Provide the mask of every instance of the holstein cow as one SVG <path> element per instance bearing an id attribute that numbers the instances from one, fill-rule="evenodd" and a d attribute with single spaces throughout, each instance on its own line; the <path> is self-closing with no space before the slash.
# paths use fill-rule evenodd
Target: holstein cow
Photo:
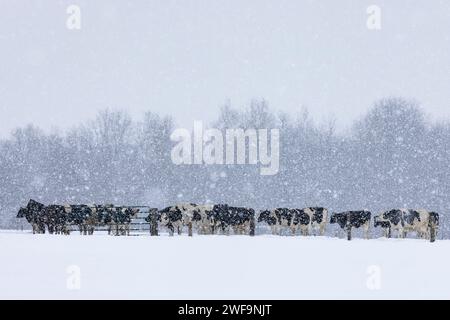
<path id="1" fill-rule="evenodd" d="M 136 216 L 140 209 L 128 207 L 114 207 L 108 209 L 111 214 L 111 219 L 110 223 L 113 235 L 119 236 L 120 235 L 125 235 L 129 236 L 130 232 L 130 227 L 131 219 Z"/>
<path id="2" fill-rule="evenodd" d="M 210 218 L 211 217 L 210 213 L 213 211 L 214 205 L 210 204 L 205 204 L 207 205 L 199 205 L 194 208 L 192 212 L 192 219 L 193 227 L 197 230 L 197 234 L 201 234 L 204 235 L 208 234 L 212 234 L 212 222 Z"/>
<path id="3" fill-rule="evenodd" d="M 306 224 L 309 224 L 309 217 L 307 214 L 303 214 L 296 209 L 282 208 L 278 208 L 270 210 L 265 210 L 261 211 L 258 218 L 258 222 L 265 222 L 270 226 L 272 234 L 281 235 L 284 229 L 290 228 L 292 234 L 295 235 L 297 228 L 301 226 L 302 224 L 305 225 L 305 219 L 307 220 Z"/>
<path id="4" fill-rule="evenodd" d="M 18 212 L 17 216 L 15 217 L 20 218 L 26 218 L 27 222 L 32 226 L 32 230 L 33 234 L 36 233 L 45 233 L 45 224 L 42 223 L 40 228 L 37 219 L 36 214 L 31 211 L 27 208 L 25 207 L 21 207 Z"/>
<path id="5" fill-rule="evenodd" d="M 282 234 L 283 229 L 290 228 L 292 235 L 296 235 L 298 229 L 300 229 L 301 234 L 307 236 L 313 231 L 315 235 L 318 231 L 320 235 L 324 234 L 327 221 L 328 212 L 327 209 L 320 207 L 307 207 L 309 208 L 300 209 L 278 208 L 271 210 L 267 210 L 261 211 L 258 218 L 258 222 L 266 222 L 271 228 L 273 234 Z"/>
<path id="6" fill-rule="evenodd" d="M 99 224 L 103 226 L 107 226 L 108 235 L 111 235 L 112 230 L 113 232 L 113 228 L 115 225 L 112 220 L 113 214 L 114 211 L 115 213 L 115 209 L 112 204 L 108 204 L 102 206 L 97 209 Z"/>
<path id="7" fill-rule="evenodd" d="M 68 235 L 70 232 L 69 223 L 70 225 L 69 215 L 66 211 L 64 206 L 60 205 L 50 205 L 45 207 L 44 211 L 46 216 L 46 223 L 49 233 L 62 234 Z"/>
<path id="8" fill-rule="evenodd" d="M 20 208 L 17 217 L 20 218 L 26 217 L 27 222 L 31 224 L 33 233 L 45 233 L 45 227 L 46 219 L 44 210 L 46 206 L 36 201 L 31 199 L 25 208 Z"/>
<path id="9" fill-rule="evenodd" d="M 122 235 L 126 235 L 129 236 L 130 234 L 130 228 L 131 220 L 136 217 L 140 210 L 138 208 L 124 207 L 122 213 L 123 213 L 122 218 L 123 216 L 121 223 L 120 228 L 122 232 Z"/>
<path id="10" fill-rule="evenodd" d="M 192 232 L 192 224 L 193 220 L 194 210 L 197 205 L 192 203 L 187 203 L 185 204 L 179 204 L 172 206 L 167 207 L 159 211 L 161 217 L 161 221 L 162 225 L 169 229 L 169 235 L 173 236 L 175 228 L 180 236 L 184 225 L 188 226 L 190 235 Z"/>
<path id="11" fill-rule="evenodd" d="M 311 228 L 314 234 L 319 233 L 322 237 L 325 233 L 326 226 L 328 221 L 328 211 L 326 208 L 320 207 L 309 207 L 304 209 L 303 209 L 310 217 L 311 224 Z"/>
<path id="12" fill-rule="evenodd" d="M 410 209 L 393 209 L 384 212 L 374 217 L 374 226 L 376 227 L 381 226 L 384 230 L 384 235 L 389 238 L 394 230 L 396 231 L 399 238 L 405 238 L 408 232 L 416 232 L 418 238 L 430 239 L 431 243 L 435 241 L 436 234 L 439 223 L 439 215 L 435 212 L 431 212 L 422 209 L 418 210 Z"/>
<path id="13" fill-rule="evenodd" d="M 255 211 L 251 208 L 239 207 L 235 207 L 224 204 L 217 204 L 213 206 L 211 211 L 207 212 L 207 215 L 210 222 L 211 228 L 211 233 L 220 233 L 224 234 L 229 235 L 232 228 L 234 234 L 254 234 L 255 216 Z"/>
<path id="14" fill-rule="evenodd" d="M 255 214 L 254 209 L 250 208 L 240 207 L 229 207 L 230 217 L 230 224 L 233 230 L 233 234 L 241 234 L 241 235 L 250 233 L 252 222 L 254 225 Z"/>
<path id="15" fill-rule="evenodd" d="M 364 232 L 364 237 L 369 240 L 369 232 L 371 216 L 371 212 L 364 210 L 361 211 L 348 211 L 340 213 L 334 213 L 331 215 L 330 222 L 332 224 L 337 223 L 340 227 L 342 229 L 347 231 L 347 239 L 351 241 L 351 232 L 352 228 L 358 228 L 362 227 Z"/>
<path id="16" fill-rule="evenodd" d="M 291 209 L 293 212 L 293 218 L 291 228 L 293 235 L 295 235 L 298 228 L 300 229 L 302 235 L 307 236 L 312 233 L 312 234 L 316 235 L 317 233 L 322 236 L 324 235 L 327 222 L 328 218 L 328 209 L 321 207 L 309 207 L 302 209 Z"/>
<path id="17" fill-rule="evenodd" d="M 261 211 L 260 212 L 257 221 L 259 223 L 266 223 L 270 228 L 273 235 L 277 234 L 277 219 L 273 212 L 270 210 L 263 210 Z"/>
<path id="18" fill-rule="evenodd" d="M 65 210 L 68 214 L 69 220 L 74 224 L 78 226 L 81 235 L 93 234 L 93 230 L 89 227 L 88 223 L 92 215 L 93 215 L 92 208 L 86 205 L 65 205 Z"/>

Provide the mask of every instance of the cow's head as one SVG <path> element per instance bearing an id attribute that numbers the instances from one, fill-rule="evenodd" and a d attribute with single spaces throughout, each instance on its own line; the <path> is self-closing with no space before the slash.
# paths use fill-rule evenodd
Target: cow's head
<path id="1" fill-rule="evenodd" d="M 330 224 L 333 224 L 338 222 L 338 214 L 336 213 L 332 213 L 330 217 Z"/>
<path id="2" fill-rule="evenodd" d="M 23 207 L 21 207 L 18 212 L 16 217 L 18 218 L 22 218 L 26 217 L 27 213 L 28 213 L 28 209 Z"/>
<path id="3" fill-rule="evenodd" d="M 160 220 L 162 224 L 166 225 L 170 223 L 170 215 L 171 211 L 170 208 L 166 208 L 160 211 L 159 212 Z"/>

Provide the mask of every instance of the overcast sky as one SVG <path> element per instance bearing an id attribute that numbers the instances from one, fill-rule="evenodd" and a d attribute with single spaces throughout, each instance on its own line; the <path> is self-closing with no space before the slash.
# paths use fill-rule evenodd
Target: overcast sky
<path id="1" fill-rule="evenodd" d="M 289 0 L 200 0 L 68 1 L 45 0 L 41 1 L 0 0 L 0 136 L 6 136 L 14 127 L 32 123 L 49 130 L 55 126 L 63 128 L 93 118 L 99 108 L 127 109 L 136 119 L 146 110 L 173 115 L 181 126 L 191 126 L 193 120 L 212 120 L 217 113 L 218 107 L 229 99 L 234 106 L 243 107 L 253 98 L 265 97 L 274 110 L 297 112 L 305 105 L 315 118 L 335 116 L 342 127 L 365 112 L 377 98 L 394 95 L 416 99 L 433 118 L 450 118 L 450 1 L 398 0 L 311 1 Z M 66 7 L 75 3 L 81 7 L 81 30 L 68 30 Z M 381 31 L 367 29 L 367 6 L 375 4 L 381 8 Z"/>

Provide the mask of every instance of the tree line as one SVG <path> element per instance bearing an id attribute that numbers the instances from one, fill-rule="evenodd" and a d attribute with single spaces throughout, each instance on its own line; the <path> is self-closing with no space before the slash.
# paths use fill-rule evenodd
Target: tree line
<path id="1" fill-rule="evenodd" d="M 316 123 L 304 109 L 298 114 L 289 114 L 272 111 L 265 100 L 254 100 L 244 109 L 226 105 L 221 108 L 216 120 L 211 122 L 209 126 L 223 130 L 230 128 L 278 128 L 280 133 L 280 161 L 278 174 L 271 176 L 261 176 L 257 165 L 174 165 L 170 155 L 174 143 L 169 138 L 176 126 L 174 118 L 147 112 L 136 122 L 124 111 L 102 110 L 93 120 L 66 130 L 47 133 L 33 125 L 18 128 L 0 142 L 0 228 L 11 228 L 17 225 L 15 216 L 19 207 L 32 198 L 44 203 L 108 203 L 162 207 L 179 202 L 211 203 L 226 203 L 237 206 L 247 206 L 256 208 L 324 206 L 332 210 L 366 209 L 376 212 L 391 208 L 424 208 L 441 213 L 441 235 L 450 235 L 445 226 L 450 206 L 450 124 L 446 122 L 431 122 L 418 103 L 401 98 L 391 97 L 376 101 L 364 116 L 355 120 L 348 130 L 338 132 L 334 121 Z"/>

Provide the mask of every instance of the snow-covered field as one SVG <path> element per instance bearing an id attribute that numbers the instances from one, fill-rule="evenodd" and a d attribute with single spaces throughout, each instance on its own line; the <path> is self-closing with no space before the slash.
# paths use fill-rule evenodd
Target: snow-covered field
<path id="1" fill-rule="evenodd" d="M 442 240 L 434 243 L 412 239 L 379 239 L 367 240 L 355 239 L 350 242 L 342 239 L 321 237 L 257 236 L 195 236 L 153 237 L 147 236 L 113 237 L 102 234 L 91 236 L 78 236 L 37 235 L 10 231 L 0 231 L 0 298 L 75 299 L 115 298 L 152 299 L 283 299 L 328 298 L 384 299 L 393 298 L 450 298 L 450 241 Z"/>

